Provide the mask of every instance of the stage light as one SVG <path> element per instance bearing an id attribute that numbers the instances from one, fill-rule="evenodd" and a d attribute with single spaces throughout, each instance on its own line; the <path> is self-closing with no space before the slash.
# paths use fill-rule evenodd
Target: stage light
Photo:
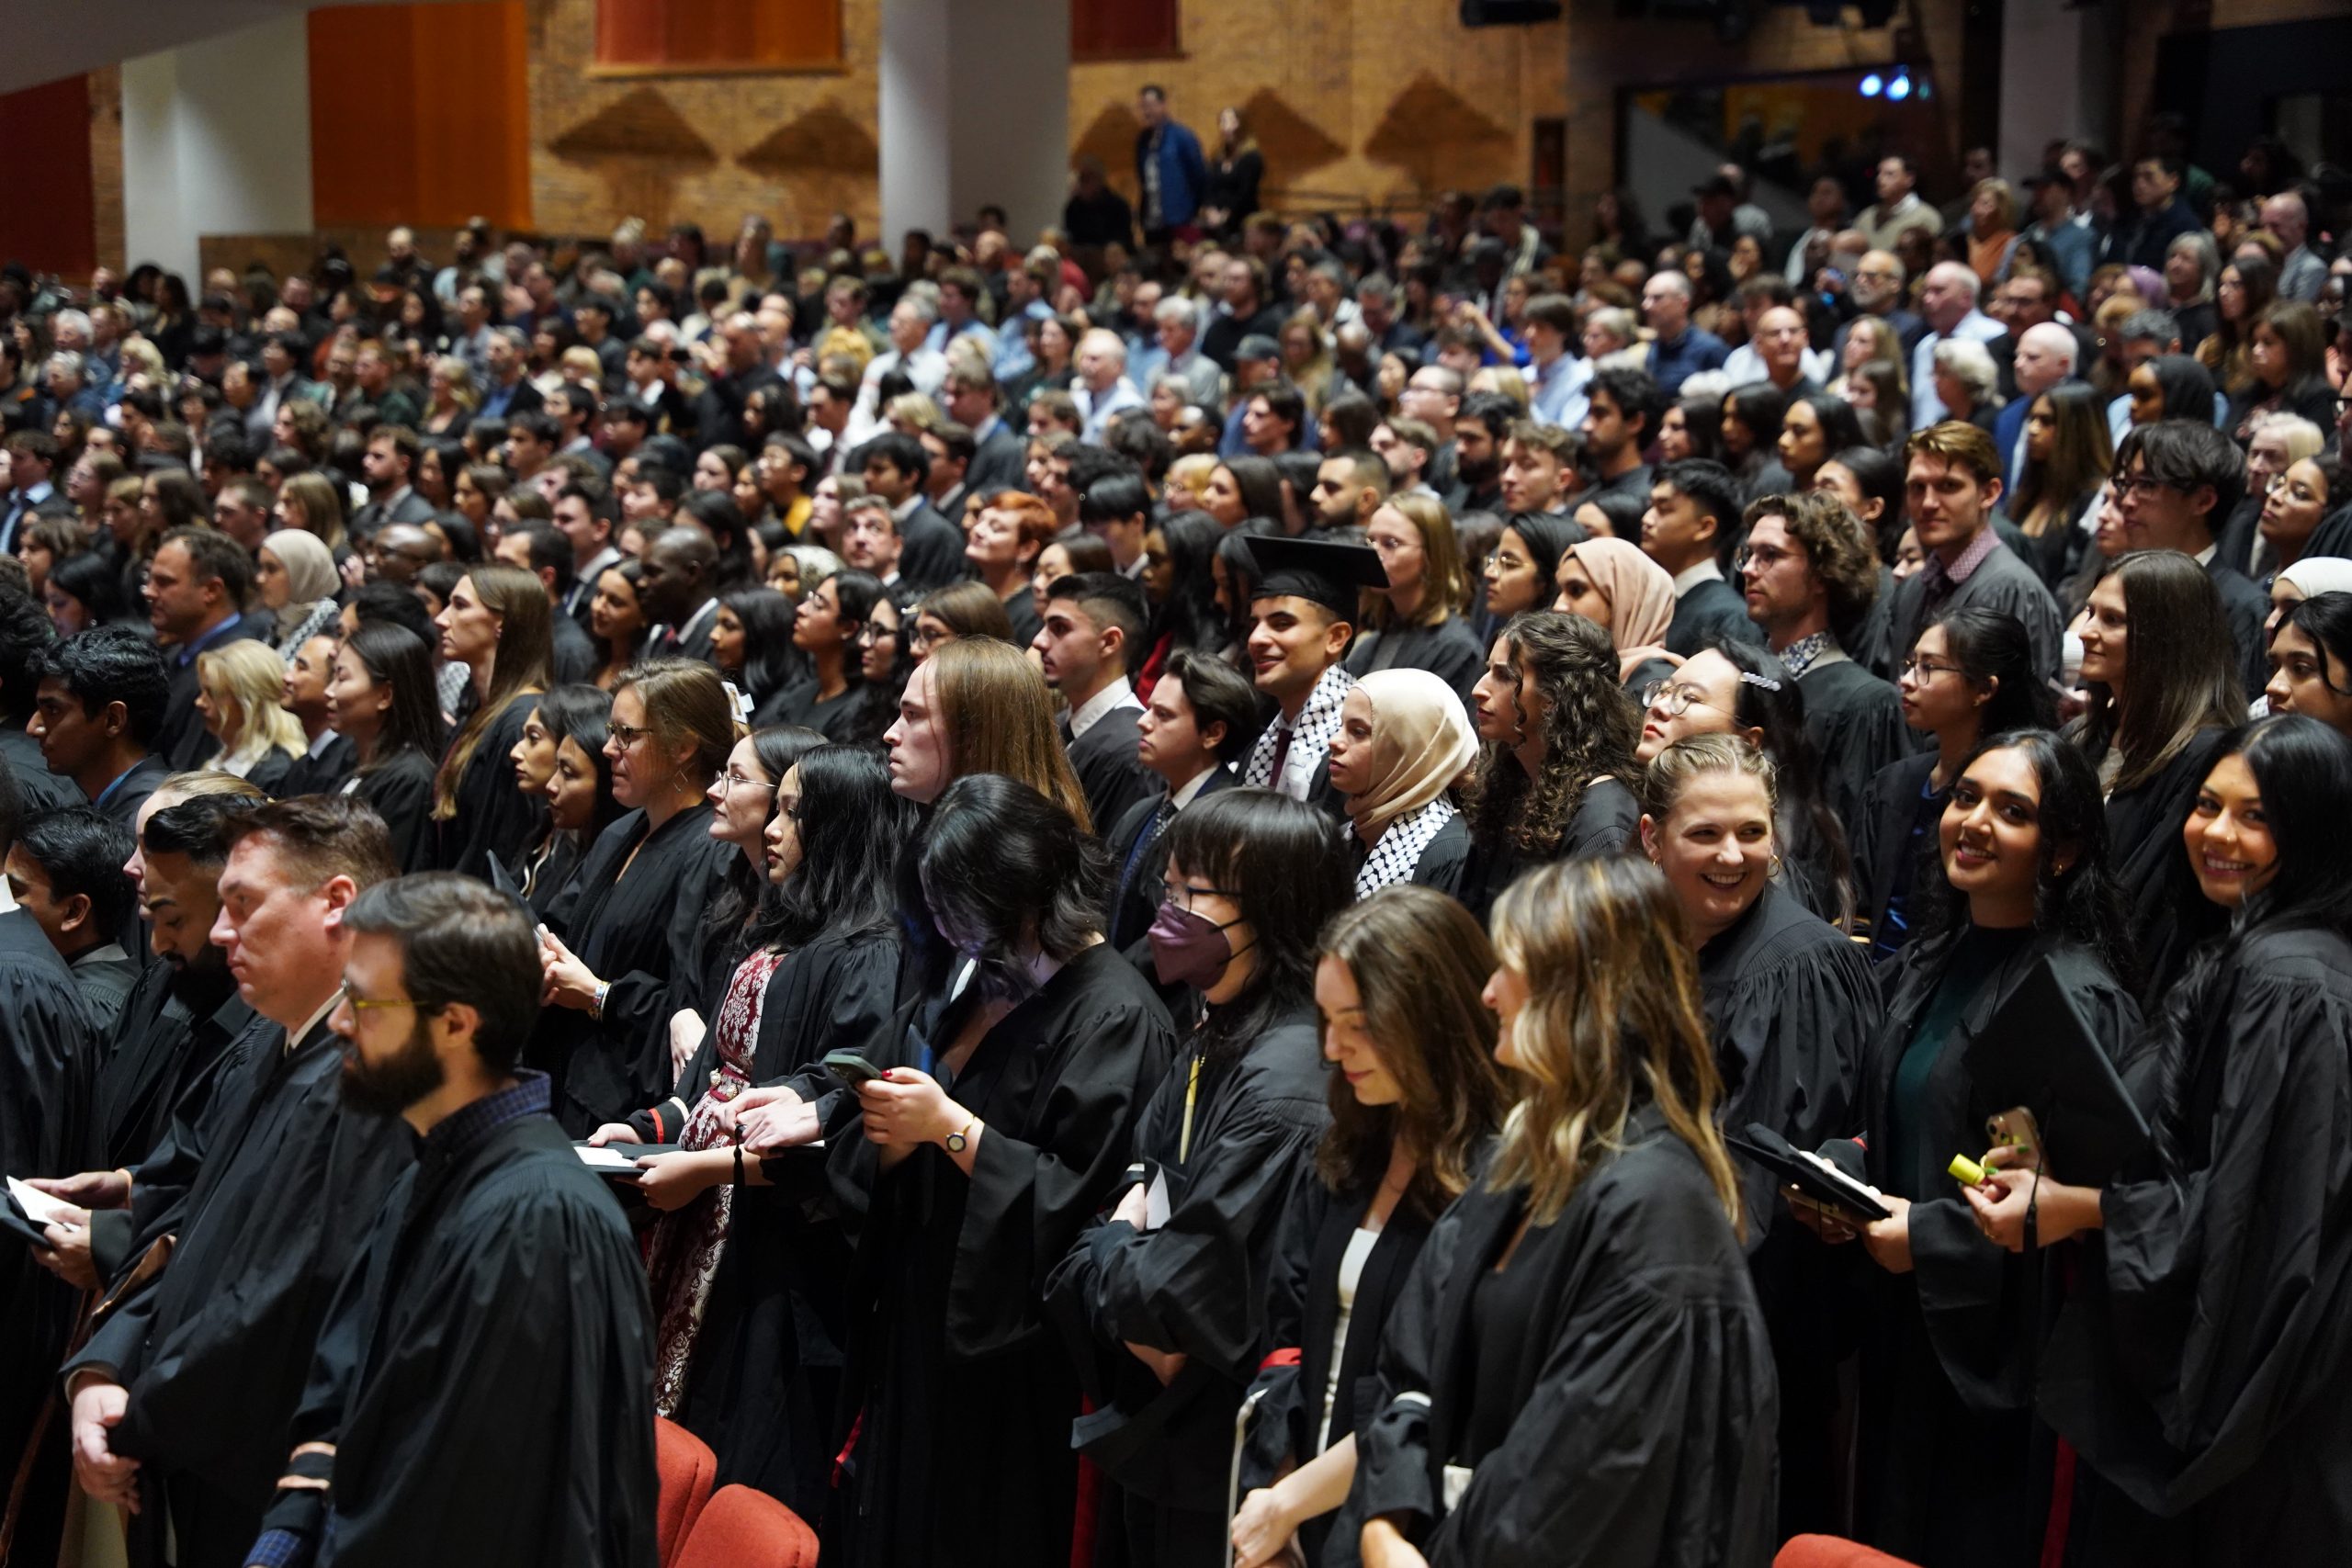
<path id="1" fill-rule="evenodd" d="M 1885 95 L 1890 102 L 1902 102 L 1910 96 L 1912 83 L 1906 73 L 1898 73 L 1886 86 Z"/>
<path id="2" fill-rule="evenodd" d="M 1860 95 L 1866 98 L 1877 98 L 1884 88 L 1884 83 L 1881 75 L 1874 72 L 1861 78 L 1859 88 Z"/>

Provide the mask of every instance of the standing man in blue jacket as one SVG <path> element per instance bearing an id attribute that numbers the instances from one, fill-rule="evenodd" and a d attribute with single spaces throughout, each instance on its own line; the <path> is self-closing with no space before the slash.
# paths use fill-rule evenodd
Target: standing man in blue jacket
<path id="1" fill-rule="evenodd" d="M 1137 213 L 1147 246 L 1164 246 L 1172 237 L 1197 238 L 1194 220 L 1205 187 L 1206 169 L 1200 143 L 1193 131 L 1170 118 L 1162 87 L 1148 84 L 1138 92 L 1138 114 L 1143 125 L 1135 147 L 1140 200 Z"/>

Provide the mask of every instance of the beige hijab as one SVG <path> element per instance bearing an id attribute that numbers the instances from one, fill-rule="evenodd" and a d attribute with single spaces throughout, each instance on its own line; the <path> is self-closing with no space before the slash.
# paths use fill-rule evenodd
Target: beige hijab
<path id="1" fill-rule="evenodd" d="M 1440 677 L 1419 669 L 1399 668 L 1374 671 L 1359 679 L 1354 689 L 1363 694 L 1373 710 L 1371 785 L 1364 793 L 1346 798 L 1354 829 L 1366 842 L 1374 842 L 1393 821 L 1436 800 L 1478 757 L 1476 734 L 1459 695 Z"/>
<path id="2" fill-rule="evenodd" d="M 1672 577 L 1635 544 L 1605 536 L 1578 541 L 1563 555 L 1563 563 L 1573 557 L 1611 606 L 1611 635 L 1619 651 L 1622 680 L 1650 660 L 1664 656 L 1663 640 L 1677 604 Z"/>

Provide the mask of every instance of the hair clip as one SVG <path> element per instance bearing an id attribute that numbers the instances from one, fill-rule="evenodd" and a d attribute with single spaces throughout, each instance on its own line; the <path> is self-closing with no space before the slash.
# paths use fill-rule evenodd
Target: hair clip
<path id="1" fill-rule="evenodd" d="M 1739 672 L 1739 679 L 1741 682 L 1757 686 L 1776 694 L 1781 690 L 1781 682 L 1778 679 L 1758 673 L 1744 671 Z"/>

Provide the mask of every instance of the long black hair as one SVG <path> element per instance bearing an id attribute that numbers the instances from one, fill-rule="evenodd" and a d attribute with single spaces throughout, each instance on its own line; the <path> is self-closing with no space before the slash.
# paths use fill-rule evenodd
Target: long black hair
<path id="1" fill-rule="evenodd" d="M 2352 810 L 2352 742 L 2320 720 L 2305 716 L 2280 714 L 2245 725 L 2229 733 L 2214 758 L 2242 757 L 2254 777 L 2278 855 L 2273 874 L 2235 912 L 2225 933 L 2199 950 L 2166 998 L 2152 1048 L 2158 1054 L 2163 1089 L 2155 1135 L 2169 1171 L 2187 1169 L 2193 1153 L 2186 1147 L 2188 1091 L 2205 1067 L 2205 1052 L 2228 1046 L 2229 1032 L 2212 1027 L 2214 1010 L 2226 1007 L 2243 948 L 2253 937 L 2274 931 L 2318 930 L 2352 937 L 2352 838 L 2343 828 Z"/>
<path id="2" fill-rule="evenodd" d="M 784 884 L 764 893 L 748 934 L 752 946 L 797 949 L 825 936 L 847 937 L 886 931 L 893 926 L 893 872 L 918 820 L 918 808 L 890 789 L 888 767 L 878 753 L 864 748 L 824 743 L 799 756 L 799 798 L 793 814 L 801 849 L 801 863 Z"/>
<path id="3" fill-rule="evenodd" d="M 2320 652 L 2318 675 L 2323 685 L 2338 696 L 2352 696 L 2352 691 L 2336 685 L 2328 667 L 2331 660 L 2343 663 L 2347 671 L 2352 671 L 2352 592 L 2335 592 L 2312 595 L 2289 606 L 2279 618 L 2279 630 L 2292 626 L 2307 635 Z"/>
<path id="4" fill-rule="evenodd" d="M 1841 927 L 1850 922 L 1855 902 L 1846 832 L 1828 805 L 1821 780 L 1821 762 L 1805 726 L 1804 701 L 1798 683 L 1777 657 L 1755 646 L 1727 638 L 1715 649 L 1739 671 L 1734 716 L 1736 727 L 1761 730 L 1761 749 L 1773 759 L 1779 781 L 1780 814 L 1793 866 L 1804 882 L 1796 891 L 1815 913 Z"/>
<path id="5" fill-rule="evenodd" d="M 1178 816 L 1169 833 L 1169 865 L 1217 888 L 1227 889 L 1252 931 L 1255 966 L 1239 993 L 1209 1010 L 1203 1033 L 1203 1054 L 1213 1062 L 1231 1061 L 1284 1017 L 1312 1007 L 1320 934 L 1328 921 L 1353 902 L 1353 869 L 1324 812 L 1264 788 L 1233 788 L 1197 801 Z"/>
<path id="6" fill-rule="evenodd" d="M 364 622 L 344 643 L 375 683 L 390 687 L 393 699 L 382 716 L 370 763 L 359 772 L 370 773 L 404 750 L 418 750 L 433 760 L 440 757 L 445 739 L 430 650 L 412 631 L 389 622 Z"/>
<path id="7" fill-rule="evenodd" d="M 1113 877 L 1107 853 L 1070 813 L 1028 784 L 1002 774 L 977 773 L 956 779 L 934 803 L 919 836 L 900 861 L 899 904 L 930 995 L 942 992 L 959 952 L 978 963 L 971 987 L 980 998 L 1017 1001 L 1035 990 L 1028 945 L 1058 961 L 1073 957 L 1101 934 Z"/>
<path id="8" fill-rule="evenodd" d="M 550 688 L 535 699 L 542 728 L 558 751 L 566 739 L 571 740 L 593 761 L 597 777 L 597 802 L 591 822 L 577 835 L 582 847 L 591 842 L 623 811 L 613 794 L 609 765 L 602 751 L 607 739 L 611 697 L 609 692 L 587 683 L 567 683 Z"/>
<path id="9" fill-rule="evenodd" d="M 2037 673 L 2030 634 L 2017 616 L 2007 612 L 1979 607 L 1963 607 L 1951 611 L 1933 623 L 1944 630 L 1948 653 L 1973 686 L 1993 679 L 1999 683 L 1978 713 L 1979 736 L 2022 729 L 2054 729 L 2057 724 L 2055 696 Z"/>
<path id="10" fill-rule="evenodd" d="M 2035 932 L 2053 934 L 2094 953 L 2127 988 L 2136 989 L 2139 962 L 2128 944 L 2124 901 L 2108 863 L 2109 836 L 2104 800 L 2096 770 L 2078 745 L 2049 729 L 1989 733 L 1962 764 L 1962 774 L 1986 753 L 2003 749 L 2020 751 L 2034 773 L 2041 796 L 2037 815 L 2041 848 L 2032 920 Z M 1967 899 L 1951 888 L 1940 863 L 1919 890 L 1924 909 L 1923 942 L 1951 940 L 1968 925 Z M 2062 871 L 2058 859 L 2071 852 L 2071 860 Z"/>
<path id="11" fill-rule="evenodd" d="M 764 703 L 799 677 L 805 666 L 791 640 L 796 605 L 778 591 L 762 587 L 731 591 L 719 596 L 722 607 L 735 615 L 744 630 L 744 665 L 735 678 L 742 694 L 757 705 Z"/>
<path id="12" fill-rule="evenodd" d="M 716 948 L 737 961 L 752 943 L 745 931 L 766 886 L 764 856 L 738 853 L 730 857 L 720 887 L 705 917 L 704 931 Z M 778 786 L 788 771 L 827 739 L 820 732 L 802 726 L 778 725 L 754 730 L 750 737 L 762 771 Z"/>
<path id="13" fill-rule="evenodd" d="M 1222 649 L 1227 636 L 1214 601 L 1214 581 L 1211 562 L 1225 535 L 1216 520 L 1202 511 L 1182 511 L 1170 515 L 1159 524 L 1171 576 L 1168 598 L 1154 609 L 1152 641 L 1167 637 L 1170 652 L 1188 649 L 1215 653 Z"/>

